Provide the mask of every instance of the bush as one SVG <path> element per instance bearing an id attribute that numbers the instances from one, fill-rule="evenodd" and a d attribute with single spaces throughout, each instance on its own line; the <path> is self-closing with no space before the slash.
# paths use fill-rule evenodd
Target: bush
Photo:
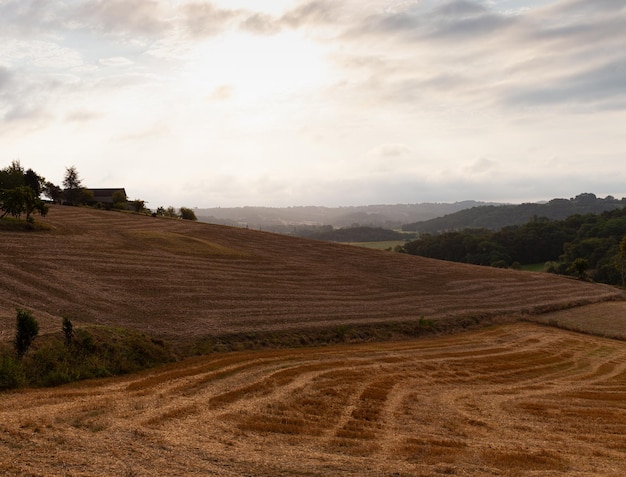
<path id="1" fill-rule="evenodd" d="M 185 207 L 181 207 L 180 210 L 180 217 L 185 220 L 189 220 L 196 221 L 197 219 L 195 213 L 192 209 Z"/>
<path id="2" fill-rule="evenodd" d="M 13 389 L 23 386 L 26 382 L 25 374 L 18 360 L 11 356 L 3 355 L 0 358 L 0 390 Z"/>
<path id="3" fill-rule="evenodd" d="M 74 336 L 73 325 L 70 319 L 66 317 L 63 318 L 62 326 L 62 330 L 64 335 L 66 348 L 67 347 L 71 346 Z"/>
<path id="4" fill-rule="evenodd" d="M 20 359 L 7 347 L 0 349 L 0 391 L 28 385 L 37 387 L 42 386 L 54 386 L 86 379 L 107 377 L 141 370 L 174 361 L 176 356 L 165 342 L 130 330 L 101 327 L 95 327 L 88 329 L 72 329 L 70 345 L 67 345 L 69 320 L 63 321 L 63 333 L 47 334 L 37 341 L 27 355 Z"/>
<path id="5" fill-rule="evenodd" d="M 15 345 L 18 357 L 20 360 L 28 350 L 32 342 L 38 334 L 39 330 L 39 326 L 37 322 L 30 312 L 21 309 L 17 309 L 17 321 L 16 326 L 17 328 L 15 340 Z"/>

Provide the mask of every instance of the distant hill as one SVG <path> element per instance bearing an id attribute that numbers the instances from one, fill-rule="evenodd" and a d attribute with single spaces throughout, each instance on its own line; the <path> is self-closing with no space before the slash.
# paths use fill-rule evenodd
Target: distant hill
<path id="1" fill-rule="evenodd" d="M 292 235 L 319 240 L 348 243 L 357 242 L 407 241 L 413 239 L 416 234 L 404 233 L 380 227 L 370 227 L 366 226 L 350 227 L 335 229 L 331 226 L 321 226 L 317 228 L 296 229 Z"/>
<path id="2" fill-rule="evenodd" d="M 359 226 L 383 227 L 389 229 L 396 229 L 407 223 L 422 221 L 449 214 L 465 209 L 482 205 L 488 205 L 488 203 L 475 201 L 463 201 L 452 203 L 430 203 L 358 206 L 346 207 L 324 207 L 312 206 L 277 208 L 267 207 L 207 208 L 194 209 L 197 217 L 201 221 L 218 224 L 246 227 L 280 233 L 291 233 L 296 226 L 312 226 L 329 225 L 335 228 L 341 228 Z"/>
<path id="3" fill-rule="evenodd" d="M 619 200 L 611 196 L 601 199 L 590 193 L 584 193 L 570 199 L 557 198 L 545 203 L 526 203 L 518 205 L 487 205 L 474 207 L 429 220 L 404 224 L 401 230 L 425 233 L 436 233 L 459 230 L 470 228 L 480 228 L 496 230 L 506 226 L 526 224 L 534 217 L 544 217 L 555 220 L 562 220 L 570 216 L 578 214 L 597 214 L 626 206 L 626 197 Z"/>

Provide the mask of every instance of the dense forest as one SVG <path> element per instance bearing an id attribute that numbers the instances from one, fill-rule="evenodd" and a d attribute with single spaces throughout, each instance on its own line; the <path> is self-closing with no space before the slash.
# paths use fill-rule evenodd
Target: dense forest
<path id="1" fill-rule="evenodd" d="M 436 233 L 459 230 L 470 228 L 481 228 L 495 230 L 508 226 L 525 224 L 535 217 L 544 217 L 555 220 L 563 220 L 572 215 L 598 214 L 607 211 L 626 207 L 626 198 L 618 199 L 611 196 L 600 198 L 591 193 L 584 193 L 570 199 L 557 198 L 545 203 L 527 203 L 516 205 L 490 205 L 474 207 L 429 220 L 407 224 L 401 228 L 405 231 L 414 231 L 424 233 Z"/>
<path id="2" fill-rule="evenodd" d="M 526 224 L 504 227 L 497 231 L 485 229 L 466 229 L 462 231 L 446 232 L 438 235 L 424 234 L 417 240 L 406 243 L 403 250 L 407 253 L 451 261 L 503 267 L 515 267 L 525 264 L 545 263 L 546 270 L 556 273 L 584 276 L 599 282 L 623 285 L 626 256 L 626 207 L 597 214 L 573 215 L 563 220 L 553 220 L 546 218 L 534 218 Z"/>

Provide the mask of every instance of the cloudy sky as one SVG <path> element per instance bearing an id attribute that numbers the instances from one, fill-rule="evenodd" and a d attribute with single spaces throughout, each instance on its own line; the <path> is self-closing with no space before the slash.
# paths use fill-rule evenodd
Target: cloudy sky
<path id="1" fill-rule="evenodd" d="M 626 197 L 626 3 L 622 0 L 125 0 L 0 0 L 0 167 L 16 159 L 59 185 L 66 167 L 75 165 L 86 187 L 125 187 L 131 199 L 145 199 L 152 208 L 171 205 L 176 207 L 325 205 L 330 206 L 454 201 L 468 199 L 517 202 L 574 196 L 582 192 Z"/>

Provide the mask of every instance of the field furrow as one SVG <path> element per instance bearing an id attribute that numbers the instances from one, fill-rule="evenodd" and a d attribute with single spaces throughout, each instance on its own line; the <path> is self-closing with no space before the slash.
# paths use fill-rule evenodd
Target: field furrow
<path id="1" fill-rule="evenodd" d="M 304 328 L 330 329 L 345 325 L 355 326 L 396 322 L 413 322 L 423 317 L 432 320 L 487 316 L 562 308 L 620 297 L 620 293 L 614 289 L 555 276 L 457 264 L 330 243 L 326 243 L 237 228 L 90 209 L 54 206 L 42 221 L 51 230 L 31 233 L 3 231 L 0 267 L 0 329 L 11 329 L 15 307 L 29 309 L 42 319 L 44 332 L 58 327 L 63 315 L 77 323 L 128 327 L 170 340 L 206 339 L 227 334 L 250 332 L 292 332 Z"/>
<path id="2" fill-rule="evenodd" d="M 241 352 L 200 357 L 130 376 L 49 389 L 0 394 L 0 474 L 65 476 L 134 475 L 346 475 L 350 476 L 413 475 L 617 476 L 622 474 L 626 444 L 626 343 L 525 323 L 521 323 L 424 340 L 256 352 Z"/>

